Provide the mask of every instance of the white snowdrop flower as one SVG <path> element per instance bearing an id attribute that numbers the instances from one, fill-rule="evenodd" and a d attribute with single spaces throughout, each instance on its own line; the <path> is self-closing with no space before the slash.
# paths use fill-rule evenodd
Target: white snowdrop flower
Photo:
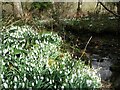
<path id="1" fill-rule="evenodd" d="M 35 50 L 34 53 L 37 54 L 37 50 Z M 34 58 L 35 58 L 35 57 L 34 56 Z"/>
<path id="2" fill-rule="evenodd" d="M 70 70 L 67 70 L 68 73 L 70 73 Z"/>
<path id="3" fill-rule="evenodd" d="M 26 87 L 25 86 L 25 83 L 22 83 L 22 88 Z"/>
<path id="4" fill-rule="evenodd" d="M 67 68 L 63 67 L 63 71 L 64 70 Z"/>
<path id="5" fill-rule="evenodd" d="M 67 80 L 69 77 L 70 76 L 67 76 Z"/>
<path id="6" fill-rule="evenodd" d="M 44 44 L 41 44 L 41 47 L 44 47 Z"/>
<path id="7" fill-rule="evenodd" d="M 9 57 L 5 56 L 4 58 L 7 59 Z"/>
<path id="8" fill-rule="evenodd" d="M 64 82 L 63 86 L 65 87 L 66 85 Z"/>
<path id="9" fill-rule="evenodd" d="M 4 49 L 3 52 L 6 53 L 8 52 L 8 49 Z"/>
<path id="10" fill-rule="evenodd" d="M 63 89 L 64 89 L 64 86 L 60 87 Z"/>
<path id="11" fill-rule="evenodd" d="M 5 65 L 5 62 L 2 62 L 2 65 Z"/>
<path id="12" fill-rule="evenodd" d="M 57 88 L 55 84 L 54 88 L 56 89 Z"/>
<path id="13" fill-rule="evenodd" d="M 8 80 L 5 81 L 8 83 Z"/>
<path id="14" fill-rule="evenodd" d="M 61 81 L 62 81 L 61 77 L 60 80 Z"/>
<path id="15" fill-rule="evenodd" d="M 13 64 L 16 66 L 18 66 L 18 64 L 16 63 Z"/>
<path id="16" fill-rule="evenodd" d="M 66 62 L 62 62 L 63 66 L 65 63 Z"/>
<path id="17" fill-rule="evenodd" d="M 81 70 L 76 71 L 78 72 L 78 74 L 82 73 L 79 71 Z"/>
<path id="18" fill-rule="evenodd" d="M 22 71 L 21 67 L 19 70 Z"/>
<path id="19" fill-rule="evenodd" d="M 54 73 L 53 72 L 51 68 L 49 68 L 50 74 Z"/>
<path id="20" fill-rule="evenodd" d="M 38 79 L 41 77 L 37 76 Z"/>
<path id="21" fill-rule="evenodd" d="M 5 82 L 5 79 L 2 79 L 2 82 Z"/>
<path id="22" fill-rule="evenodd" d="M 26 68 L 28 72 L 29 70 L 28 66 L 27 68 Z"/>
<path id="23" fill-rule="evenodd" d="M 32 68 L 30 68 L 30 71 L 32 71 Z"/>
<path id="24" fill-rule="evenodd" d="M 54 83 L 54 80 L 51 81 Z"/>
<path id="25" fill-rule="evenodd" d="M 36 76 L 34 74 L 34 79 L 36 79 Z"/>
<path id="26" fill-rule="evenodd" d="M 28 65 L 29 65 L 29 63 L 26 59 L 25 63 Z"/>
<path id="27" fill-rule="evenodd" d="M 22 84 L 20 82 L 19 84 L 20 88 Z"/>
<path id="28" fill-rule="evenodd" d="M 9 83 L 12 84 L 12 81 Z"/>
<path id="29" fill-rule="evenodd" d="M 72 73 L 72 78 L 75 78 L 77 76 L 75 72 L 73 75 Z"/>
<path id="30" fill-rule="evenodd" d="M 3 83 L 3 86 L 6 88 L 8 88 L 8 84 L 7 83 Z"/>
<path id="31" fill-rule="evenodd" d="M 20 47 L 18 48 L 22 50 L 22 47 Z"/>
<path id="32" fill-rule="evenodd" d="M 17 81 L 17 77 L 15 75 L 14 80 L 16 83 Z"/>
<path id="33" fill-rule="evenodd" d="M 90 27 L 94 25 L 90 24 L 89 27 L 90 25 Z"/>
<path id="34" fill-rule="evenodd" d="M 2 80 L 4 77 L 4 75 L 2 73 L 1 76 Z"/>
<path id="35" fill-rule="evenodd" d="M 28 80 L 26 79 L 28 78 L 24 77 L 24 81 Z"/>
<path id="36" fill-rule="evenodd" d="M 39 78 L 43 80 L 44 78 L 45 77 L 41 77 Z"/>
<path id="37" fill-rule="evenodd" d="M 22 47 L 26 46 L 24 45 L 26 44 L 22 44 Z"/>
<path id="38" fill-rule="evenodd" d="M 17 77 L 19 81 L 20 77 L 20 76 L 18 75 Z"/>
<path id="39" fill-rule="evenodd" d="M 37 85 L 38 81 L 38 80 L 35 81 Z"/>
<path id="40" fill-rule="evenodd" d="M 60 71 L 60 75 L 62 72 L 63 71 Z"/>
<path id="41" fill-rule="evenodd" d="M 34 82 L 32 82 L 32 86 L 34 86 Z"/>
<path id="42" fill-rule="evenodd" d="M 65 82 L 68 82 L 68 79 L 65 79 Z"/>
<path id="43" fill-rule="evenodd" d="M 49 78 L 47 78 L 47 81 L 49 81 Z"/>
<path id="44" fill-rule="evenodd" d="M 101 78 L 97 78 L 97 82 L 101 82 Z"/>
<path id="45" fill-rule="evenodd" d="M 26 77 L 26 74 L 24 74 L 24 77 Z"/>
<path id="46" fill-rule="evenodd" d="M 73 83 L 73 78 L 69 81 L 72 83 Z"/>
<path id="47" fill-rule="evenodd" d="M 48 41 L 46 41 L 46 44 L 48 44 Z"/>
<path id="48" fill-rule="evenodd" d="M 91 80 L 87 80 L 86 82 L 89 87 L 92 83 L 92 81 Z"/>
<path id="49" fill-rule="evenodd" d="M 52 84 L 52 81 L 50 79 L 50 84 Z"/>
<path id="50" fill-rule="evenodd" d="M 18 87 L 17 86 L 15 82 L 14 89 Z"/>
<path id="51" fill-rule="evenodd" d="M 72 66 L 74 66 L 74 62 L 73 61 Z"/>

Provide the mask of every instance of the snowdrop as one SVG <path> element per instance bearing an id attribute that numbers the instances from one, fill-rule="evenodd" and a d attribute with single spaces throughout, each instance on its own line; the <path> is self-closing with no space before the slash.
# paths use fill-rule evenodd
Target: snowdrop
<path id="1" fill-rule="evenodd" d="M 34 79 L 36 79 L 36 76 L 34 74 Z"/>
<path id="2" fill-rule="evenodd" d="M 35 67 L 35 63 L 31 63 L 31 66 L 34 67 Z"/>
<path id="3" fill-rule="evenodd" d="M 56 85 L 54 85 L 54 88 L 57 89 Z"/>
<path id="4" fill-rule="evenodd" d="M 35 84 L 38 84 L 38 80 L 34 81 L 37 83 Z"/>
<path id="5" fill-rule="evenodd" d="M 60 74 L 62 74 L 62 71 L 60 71 Z"/>
<path id="6" fill-rule="evenodd" d="M 23 80 L 26 81 L 27 79 L 25 76 Z"/>
<path id="7" fill-rule="evenodd" d="M 43 80 L 44 78 L 45 77 L 41 77 L 39 78 Z"/>
<path id="8" fill-rule="evenodd" d="M 6 54 L 8 51 L 8 49 L 4 49 L 3 52 Z"/>
<path id="9" fill-rule="evenodd" d="M 5 65 L 6 64 L 3 60 L 2 63 L 2 65 Z"/>
<path id="10" fill-rule="evenodd" d="M 91 80 L 87 80 L 86 82 L 89 87 L 91 86 L 92 82 Z"/>
<path id="11" fill-rule="evenodd" d="M 14 80 L 16 83 L 17 81 L 17 77 L 15 75 Z"/>
<path id="12" fill-rule="evenodd" d="M 4 75 L 2 73 L 1 76 L 2 80 L 4 77 Z"/>
<path id="13" fill-rule="evenodd" d="M 17 88 L 17 84 L 15 82 L 14 89 Z"/>
<path id="14" fill-rule="evenodd" d="M 64 89 L 64 86 L 60 87 L 63 89 Z"/>
<path id="15" fill-rule="evenodd" d="M 70 83 L 73 83 L 73 78 L 71 78 Z"/>
<path id="16" fill-rule="evenodd" d="M 34 86 L 34 82 L 32 82 L 32 86 Z"/>
<path id="17" fill-rule="evenodd" d="M 26 70 L 29 71 L 29 68 L 27 66 Z"/>
<path id="18" fill-rule="evenodd" d="M 49 81 L 49 78 L 47 78 L 47 81 Z"/>
<path id="19" fill-rule="evenodd" d="M 3 83 L 3 86 L 6 88 L 8 88 L 8 84 L 7 83 Z"/>
<path id="20" fill-rule="evenodd" d="M 3 77 L 2 82 L 5 82 L 5 79 Z"/>
<path id="21" fill-rule="evenodd" d="M 32 71 L 32 67 L 30 67 L 30 71 Z"/>
<path id="22" fill-rule="evenodd" d="M 56 81 L 52 80 L 53 83 Z"/>
<path id="23" fill-rule="evenodd" d="M 23 89 L 25 87 L 25 83 L 23 81 L 22 86 Z"/>
<path id="24" fill-rule="evenodd" d="M 60 80 L 61 81 L 62 81 L 61 77 Z"/>
<path id="25" fill-rule="evenodd" d="M 18 66 L 18 64 L 16 63 L 13 64 L 16 66 Z"/>
<path id="26" fill-rule="evenodd" d="M 61 52 L 60 49 L 61 49 L 59 46 L 63 39 L 56 34 L 51 33 L 47 34 L 37 35 L 39 34 L 31 29 L 33 28 L 29 28 L 27 25 L 26 27 L 22 27 L 22 29 L 18 27 L 15 28 L 19 30 L 16 30 L 15 33 L 9 34 L 17 38 L 20 37 L 25 38 L 24 41 L 23 40 L 17 41 L 19 40 L 11 40 L 9 37 L 6 41 L 4 40 L 5 43 L 11 42 L 15 43 L 11 46 L 7 46 L 7 48 L 4 48 L 5 50 L 4 56 L 9 50 L 9 59 L 11 59 L 12 58 L 11 53 L 14 53 L 14 49 L 12 48 L 17 48 L 23 50 L 24 50 L 25 43 L 27 39 L 26 38 L 28 36 L 31 38 L 35 36 L 36 39 L 36 37 L 39 39 L 35 40 L 35 45 L 31 43 L 30 44 L 30 49 L 26 49 L 27 53 L 28 54 L 25 54 L 21 52 L 20 57 L 15 57 L 15 61 L 17 59 L 17 62 L 14 63 L 15 66 L 19 66 L 19 70 L 22 76 L 17 75 L 14 79 L 15 82 L 6 81 L 6 84 L 4 79 L 3 79 L 6 74 L 2 74 L 1 77 L 4 84 L 4 86 L 8 87 L 11 82 L 14 86 L 12 87 L 17 87 L 18 84 L 18 87 L 24 87 L 22 88 L 28 87 L 28 83 L 25 82 L 29 82 L 27 79 L 26 74 L 28 71 L 33 74 L 30 76 L 35 80 L 32 82 L 29 83 L 31 84 L 33 88 L 38 82 L 38 80 L 41 80 L 43 83 L 45 78 L 50 84 L 51 84 L 55 83 L 56 85 L 53 87 L 56 88 L 58 87 L 55 81 L 54 80 L 54 73 L 60 72 L 56 75 L 60 75 L 61 87 L 62 88 L 67 87 L 68 83 L 68 82 L 72 84 L 75 83 L 76 79 L 78 83 L 82 85 L 85 81 L 88 85 L 93 85 L 92 82 L 90 82 L 95 79 L 99 84 L 100 80 L 97 76 L 92 76 L 96 73 L 93 73 L 89 72 L 89 69 L 85 67 L 83 71 L 81 70 L 81 66 L 79 65 L 79 61 L 77 62 L 78 64 L 77 68 L 73 66 L 77 65 L 76 64 L 76 62 L 73 62 L 72 58 L 69 53 L 70 52 L 64 53 L 64 57 L 60 58 L 61 59 L 60 62 L 56 60 L 56 56 L 59 56 Z M 44 66 L 44 70 L 49 70 L 50 74 L 50 76 L 43 76 L 44 73 L 42 73 L 43 69 Z M 91 76 L 90 80 L 89 82 L 89 78 L 86 82 L 84 77 L 86 74 L 86 72 L 88 76 Z M 50 59 L 48 58 L 52 58 L 51 62 L 52 64 L 50 65 L 48 60 Z M 5 65 L 7 63 L 5 62 L 1 65 Z M 19 62 L 23 64 L 16 63 L 18 62 L 21 61 Z M 71 70 L 71 64 L 73 68 Z M 15 71 L 12 73 L 16 74 Z M 21 80 L 21 76 L 22 78 L 24 80 Z M 18 83 L 15 85 L 16 81 Z M 6 55 L 6 59 L 8 58 Z M 69 62 L 70 64 L 70 65 L 68 64 Z M 99 80 L 96 80 L 97 78 Z M 41 76 L 36 76 L 39 75 Z M 24 76 L 23 74 L 24 72 Z M 59 74 L 63 74 L 61 75 Z M 22 43 L 24 44 L 21 44 Z M 80 80 L 82 81 L 79 81 Z"/>
<path id="27" fill-rule="evenodd" d="M 52 83 L 51 79 L 49 83 L 52 84 Z"/>

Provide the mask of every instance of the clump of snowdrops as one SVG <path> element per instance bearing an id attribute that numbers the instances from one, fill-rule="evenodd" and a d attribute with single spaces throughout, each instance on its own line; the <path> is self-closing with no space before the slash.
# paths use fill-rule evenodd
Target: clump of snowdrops
<path id="1" fill-rule="evenodd" d="M 68 89 L 73 88 L 100 88 L 101 86 L 101 81 L 100 77 L 96 75 L 96 71 L 83 64 L 82 61 L 72 59 L 69 52 L 61 52 L 62 39 L 61 38 L 58 34 L 52 32 L 40 33 L 36 32 L 29 26 L 18 27 L 16 26 L 12 26 L 12 27 L 1 33 L 1 38 L 2 43 L 0 46 L 1 60 L 2 64 L 1 68 L 2 70 L 1 74 L 2 86 L 4 88 L 34 88 L 47 89 L 68 88 Z"/>

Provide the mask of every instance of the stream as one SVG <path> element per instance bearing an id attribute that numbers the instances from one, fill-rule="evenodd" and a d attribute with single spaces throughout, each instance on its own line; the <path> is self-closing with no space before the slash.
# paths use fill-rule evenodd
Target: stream
<path id="1" fill-rule="evenodd" d="M 100 35 L 96 36 L 93 36 L 93 37 L 88 46 L 86 51 L 90 56 L 90 57 L 92 60 L 92 67 L 96 69 L 99 69 L 98 73 L 100 74 L 102 80 L 105 86 L 103 87 L 109 88 L 111 83 L 111 86 L 115 88 L 120 88 L 120 38 L 119 36 L 107 35 Z M 89 35 L 87 36 L 81 36 L 81 40 L 82 40 L 84 47 L 86 42 L 87 42 L 90 37 Z M 81 47 L 83 50 L 82 44 Z M 108 84 L 105 85 L 105 83 L 106 83 Z"/>
<path id="2" fill-rule="evenodd" d="M 83 34 L 85 35 L 81 34 L 77 35 L 74 36 L 78 36 L 71 40 L 68 36 L 67 33 L 65 37 L 64 37 L 66 40 L 71 42 L 71 46 L 73 43 L 75 47 L 76 44 L 76 48 L 81 49 L 79 50 L 83 50 L 84 49 L 86 44 L 90 37 L 91 36 L 92 36 L 92 40 L 89 43 L 86 49 L 86 52 L 89 57 L 92 61 L 92 68 L 96 69 L 100 69 L 98 71 L 98 73 L 100 76 L 102 80 L 103 86 L 104 84 L 103 88 L 120 88 L 120 36 L 118 35 L 106 34 L 102 35 L 104 34 L 93 35 L 89 34 Z M 74 52 L 74 56 L 80 57 L 80 52 Z M 72 36 L 72 33 L 71 34 Z"/>

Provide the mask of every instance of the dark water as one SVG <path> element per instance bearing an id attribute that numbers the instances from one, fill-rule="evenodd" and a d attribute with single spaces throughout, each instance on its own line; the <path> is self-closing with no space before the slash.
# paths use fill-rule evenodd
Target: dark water
<path id="1" fill-rule="evenodd" d="M 93 34 L 92 39 L 89 44 L 86 51 L 88 53 L 92 60 L 92 67 L 96 69 L 99 69 L 98 73 L 100 74 L 102 80 L 108 82 L 108 83 L 110 82 L 112 83 L 112 87 L 118 87 L 116 88 L 120 87 L 120 36 L 118 35 L 109 35 L 105 34 L 107 35 L 100 35 L 96 36 L 96 35 L 94 36 Z M 90 35 L 86 36 L 82 36 L 80 37 L 82 41 L 84 47 L 86 43 L 90 37 Z M 83 49 L 82 45 L 79 46 Z"/>
<path id="2" fill-rule="evenodd" d="M 100 74 L 102 81 L 105 82 L 106 88 L 106 85 L 108 89 L 109 87 L 116 88 L 120 88 L 120 38 L 119 34 L 114 34 L 114 36 L 111 32 L 111 34 L 96 34 L 98 35 L 94 34 L 76 34 L 72 35 L 74 34 L 72 33 L 68 35 L 66 32 L 66 36 L 63 37 L 63 39 L 64 39 L 71 43 L 71 45 L 73 45 L 80 50 L 83 50 L 84 49 L 87 42 L 92 35 L 92 38 L 87 47 L 86 52 L 88 56 L 92 61 L 92 68 L 99 69 L 98 74 Z M 80 57 L 80 52 L 78 51 L 74 51 L 74 56 Z M 73 38 L 70 38 L 71 37 Z"/>

